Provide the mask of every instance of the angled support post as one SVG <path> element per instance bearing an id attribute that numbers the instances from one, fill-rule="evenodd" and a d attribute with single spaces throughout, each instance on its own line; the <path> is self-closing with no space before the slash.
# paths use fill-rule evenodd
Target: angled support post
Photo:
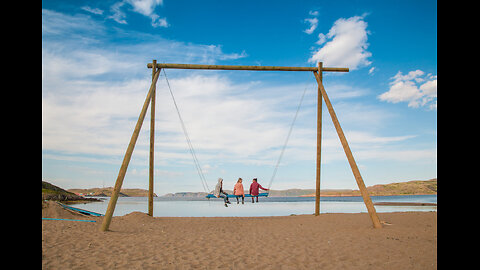
<path id="1" fill-rule="evenodd" d="M 136 124 L 135 128 L 128 146 L 118 175 L 116 181 L 105 215 L 100 228 L 101 231 L 107 231 L 111 222 L 111 221 L 116 204 L 127 169 L 139 134 L 142 125 L 149 105 L 151 100 L 152 94 L 159 76 L 160 70 L 156 71 L 156 72 L 144 103 L 139 117 Z"/>
<path id="2" fill-rule="evenodd" d="M 337 132 L 351 168 L 367 209 L 373 224 L 374 228 L 382 228 L 382 226 L 367 190 L 362 177 L 360 173 L 349 146 L 347 141 L 334 110 L 322 83 L 322 79 L 318 73 L 314 71 L 314 75 L 317 81 L 319 89 L 328 109 L 330 115 Z"/>

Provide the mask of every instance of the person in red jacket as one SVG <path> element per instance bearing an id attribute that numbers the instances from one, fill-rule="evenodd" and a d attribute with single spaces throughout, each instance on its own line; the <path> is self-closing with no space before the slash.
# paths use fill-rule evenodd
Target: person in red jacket
<path id="1" fill-rule="evenodd" d="M 253 178 L 252 183 L 250 186 L 250 188 L 249 192 L 252 197 L 252 203 L 254 203 L 254 197 L 256 197 L 256 202 L 258 203 L 259 188 L 263 190 L 270 190 L 268 189 L 263 187 L 257 182 L 257 178 Z"/>

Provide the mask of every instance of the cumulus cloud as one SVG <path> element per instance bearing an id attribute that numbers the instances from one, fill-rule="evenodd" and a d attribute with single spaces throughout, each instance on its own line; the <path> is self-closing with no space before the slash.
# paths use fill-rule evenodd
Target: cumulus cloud
<path id="1" fill-rule="evenodd" d="M 420 107 L 425 107 L 429 109 L 437 109 L 437 76 L 430 74 L 425 75 L 424 71 L 418 70 L 408 72 L 405 76 L 400 70 L 391 80 L 390 87 L 388 91 L 378 96 L 379 100 L 390 102 L 392 103 L 407 102 L 409 107 L 417 108 Z"/>
<path id="2" fill-rule="evenodd" d="M 367 29 L 368 24 L 364 20 L 365 15 L 363 16 L 355 16 L 347 19 L 341 18 L 337 20 L 327 34 L 319 34 L 317 44 L 325 44 L 324 46 L 314 51 L 313 54 L 308 61 L 314 63 L 321 61 L 327 66 L 334 66 L 347 67 L 353 70 L 366 66 L 368 66 L 372 63 L 368 59 L 372 54 L 367 51 L 369 44 L 367 43 L 369 31 Z"/>

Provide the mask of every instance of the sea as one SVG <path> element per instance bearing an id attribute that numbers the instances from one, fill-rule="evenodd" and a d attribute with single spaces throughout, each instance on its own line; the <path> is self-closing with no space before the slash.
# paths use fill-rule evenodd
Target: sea
<path id="1" fill-rule="evenodd" d="M 222 199 L 216 198 L 182 198 L 154 197 L 153 208 L 153 217 L 247 217 L 270 216 L 283 216 L 313 214 L 315 211 L 315 197 L 259 197 L 259 202 L 252 203 L 251 198 L 245 198 L 245 203 L 242 205 L 241 198 L 238 205 L 235 198 L 230 198 L 231 204 L 225 207 Z M 320 197 L 320 213 L 368 213 L 362 197 Z M 119 197 L 114 212 L 113 216 L 122 216 L 136 211 L 148 213 L 148 197 Z M 398 196 L 371 196 L 372 202 L 402 202 L 425 203 L 437 203 L 437 195 L 400 195 Z M 437 206 L 399 206 L 375 205 L 376 212 L 437 211 Z M 75 204 L 71 206 L 95 212 L 105 214 L 108 207 L 110 197 L 96 197 L 102 200 L 101 202 L 94 202 Z"/>

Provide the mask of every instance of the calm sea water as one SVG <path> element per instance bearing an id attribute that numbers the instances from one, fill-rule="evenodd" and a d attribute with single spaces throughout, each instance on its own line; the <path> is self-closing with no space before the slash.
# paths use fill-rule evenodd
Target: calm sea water
<path id="1" fill-rule="evenodd" d="M 259 203 L 251 203 L 251 198 L 245 198 L 245 204 L 237 204 L 236 199 L 231 197 L 231 204 L 225 207 L 222 199 L 212 199 L 192 198 L 186 199 L 158 197 L 154 198 L 153 217 L 242 217 L 265 216 L 282 216 L 306 214 L 313 214 L 315 210 L 315 198 L 293 197 L 259 197 Z M 320 213 L 355 213 L 368 212 L 361 197 L 322 197 L 320 201 Z M 114 216 L 122 216 L 135 211 L 148 212 L 148 201 L 147 197 L 119 197 L 114 212 Z M 437 203 L 437 195 L 407 195 L 403 196 L 371 196 L 372 202 L 406 202 L 429 203 Z M 376 212 L 432 211 L 437 211 L 437 206 L 385 206 L 375 205 Z M 110 197 L 102 197 L 103 201 L 83 204 L 77 204 L 72 206 L 99 213 L 105 214 Z"/>

